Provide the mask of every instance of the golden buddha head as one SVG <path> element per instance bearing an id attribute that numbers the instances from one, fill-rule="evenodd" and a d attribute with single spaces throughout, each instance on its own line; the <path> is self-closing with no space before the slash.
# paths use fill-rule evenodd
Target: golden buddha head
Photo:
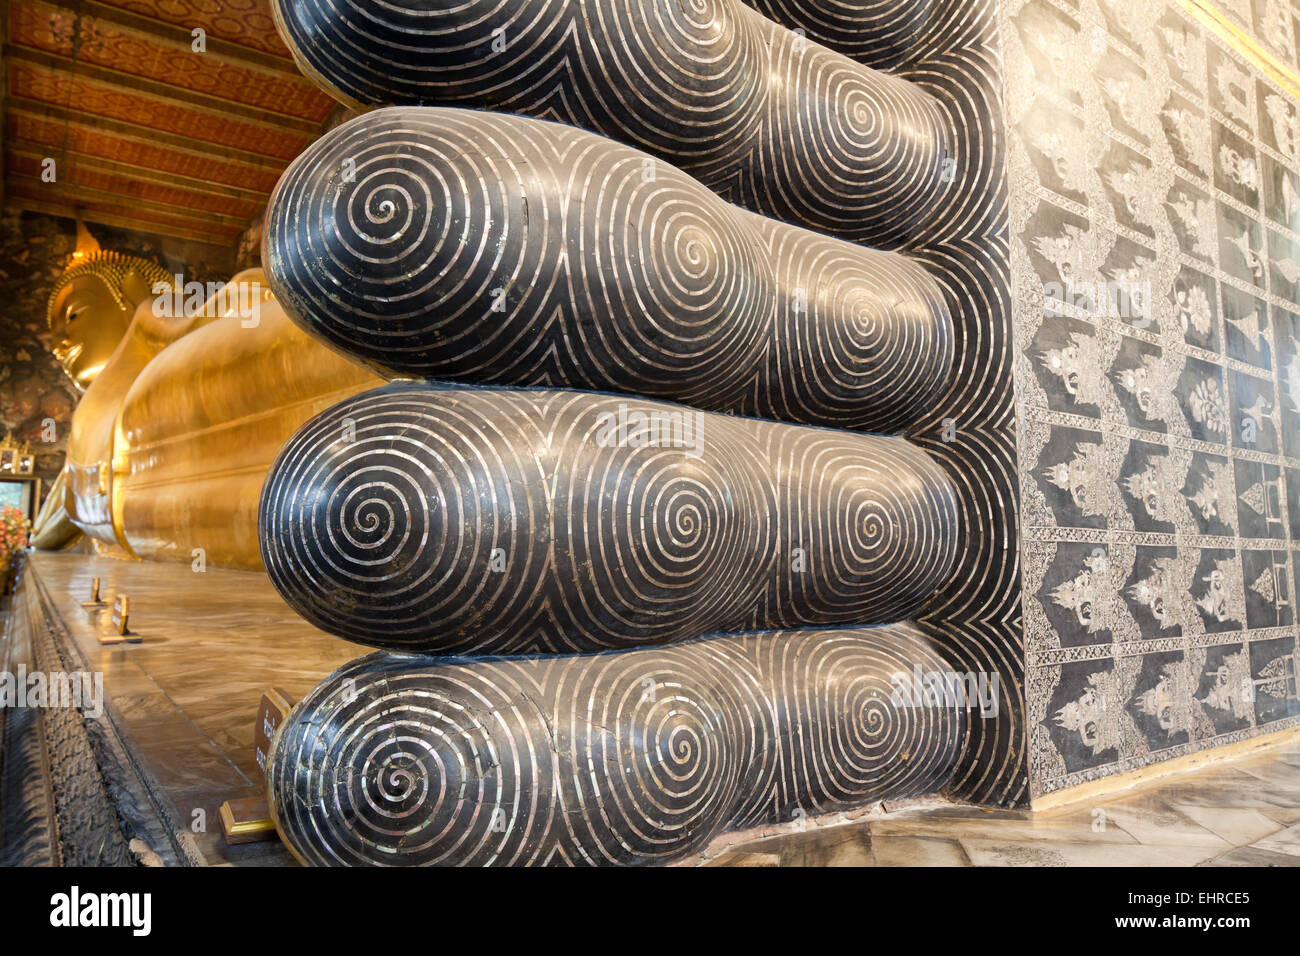
<path id="1" fill-rule="evenodd" d="M 77 386 L 84 390 L 110 359 L 126 331 L 139 304 L 152 296 L 155 285 L 161 283 L 171 286 L 173 279 L 161 266 L 141 258 L 103 251 L 83 252 L 79 250 L 54 285 L 47 306 L 47 316 L 52 336 L 52 351 Z"/>

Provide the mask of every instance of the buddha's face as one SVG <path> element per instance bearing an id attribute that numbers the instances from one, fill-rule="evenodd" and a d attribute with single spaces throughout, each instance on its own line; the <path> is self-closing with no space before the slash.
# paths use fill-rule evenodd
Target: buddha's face
<path id="1" fill-rule="evenodd" d="M 73 280 L 60 293 L 49 309 L 53 353 L 79 388 L 84 390 L 108 362 L 128 328 L 135 308 L 119 304 L 103 280 L 93 275 L 85 275 Z"/>

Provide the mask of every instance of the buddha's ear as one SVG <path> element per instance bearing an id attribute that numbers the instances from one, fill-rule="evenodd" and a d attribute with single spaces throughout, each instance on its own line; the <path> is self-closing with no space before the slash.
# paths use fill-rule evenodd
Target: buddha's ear
<path id="1" fill-rule="evenodd" d="M 46 311 L 47 324 L 52 328 L 57 328 L 63 324 L 63 311 L 72 284 L 70 283 L 62 288 L 57 295 L 51 298 L 47 304 Z"/>
<path id="2" fill-rule="evenodd" d="M 138 268 L 131 268 L 124 277 L 122 283 L 122 293 L 127 302 L 133 306 L 155 295 L 157 291 L 154 287 L 158 280 L 156 276 L 151 278 Z"/>

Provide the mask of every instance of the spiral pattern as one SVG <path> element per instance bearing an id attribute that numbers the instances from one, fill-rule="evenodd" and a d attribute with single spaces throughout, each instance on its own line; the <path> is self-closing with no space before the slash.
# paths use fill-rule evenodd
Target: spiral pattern
<path id="1" fill-rule="evenodd" d="M 900 432 L 929 413 L 949 382 L 955 348 L 948 311 L 942 291 L 920 265 L 895 253 L 873 251 L 801 230 L 750 213 L 744 217 L 773 264 L 776 280 L 775 320 L 759 374 L 737 410 L 743 414 L 807 424 L 886 433 Z"/>
<path id="2" fill-rule="evenodd" d="M 1009 806 L 1024 805 L 1030 793 L 1025 741 L 1027 709 L 1024 698 L 1024 629 L 1020 619 L 1021 573 L 1017 535 L 1006 533 L 1019 522 L 1014 375 L 1015 344 L 1010 272 L 1004 78 L 1005 5 L 995 0 L 747 0 L 761 14 L 833 50 L 917 84 L 943 106 L 954 141 L 952 180 L 941 207 L 905 247 L 941 283 L 952 309 L 956 346 L 949 389 L 929 403 L 930 413 L 908 431 L 953 478 L 963 516 L 959 563 L 948 585 L 936 593 L 921 620 L 944 654 L 968 670 L 1001 674 L 1002 704 L 998 718 L 973 722 L 964 755 L 950 783 L 950 793 L 963 800 Z"/>
<path id="3" fill-rule="evenodd" d="M 927 30 L 936 24 L 940 0 L 749 0 L 749 5 L 761 14 L 779 24 L 803 30 L 810 40 L 878 69 L 889 68 L 910 55 L 926 38 Z"/>
<path id="4" fill-rule="evenodd" d="M 385 374 L 525 385 L 562 385 L 664 396 L 705 408 L 871 431 L 898 430 L 913 421 L 947 380 L 954 343 L 941 291 L 924 270 L 898 254 L 872 251 L 744 212 L 665 164 L 586 132 L 522 118 L 434 108 L 392 108 L 369 113 L 333 131 L 301 155 L 283 176 L 269 207 L 264 256 L 277 297 L 302 329 Z"/>
<path id="5" fill-rule="evenodd" d="M 799 223 L 820 232 L 885 248 L 896 248 L 913 241 L 935 213 L 948 191 L 953 171 L 948 121 L 935 100 L 915 84 L 868 69 L 774 24 L 769 29 L 768 68 L 774 77 L 760 134 L 743 155 L 732 154 L 707 167 L 685 167 L 729 201 L 782 221 Z"/>
<path id="6" fill-rule="evenodd" d="M 266 483 L 261 516 L 266 566 L 287 600 L 321 628 L 392 650 L 507 656 L 452 661 L 374 656 L 331 677 L 292 716 L 272 753 L 271 799 L 284 839 L 306 863 L 640 863 L 677 859 L 722 830 L 952 787 L 1014 797 L 1025 763 L 1014 733 L 1021 715 L 1008 588 L 1002 510 L 1006 468 L 1005 231 L 998 74 L 984 0 L 848 0 L 831 9 L 821 0 L 756 0 L 813 37 L 901 73 L 888 77 L 807 42 L 731 0 L 518 0 L 450 6 L 437 0 L 273 0 L 282 32 L 301 65 L 342 97 L 367 103 L 474 105 L 569 123 L 640 148 L 682 170 L 583 133 L 522 118 L 434 109 L 379 110 L 333 133 L 287 175 L 273 202 L 266 250 L 280 291 L 304 329 L 388 375 L 654 394 L 721 411 L 858 430 L 914 432 L 946 470 L 903 441 L 705 414 L 686 445 L 598 440 L 602 412 L 694 419 L 692 409 L 594 394 L 391 385 L 328 411 L 293 438 Z M 967 722 L 965 712 L 898 705 L 890 678 L 914 669 L 943 671 L 950 652 L 965 667 L 1003 674 L 1008 718 Z M 768 631 L 911 617 L 930 598 L 930 620 L 871 629 Z M 907 250 L 928 268 L 791 227 L 776 218 L 841 238 Z M 966 552 L 958 582 L 940 592 L 959 549 Z M 956 440 L 932 438 L 956 411 Z M 951 335 L 947 309 L 958 310 L 962 334 Z M 950 363 L 960 381 L 944 393 Z"/>
<path id="7" fill-rule="evenodd" d="M 305 72 L 342 100 L 363 105 L 453 105 L 478 107 L 550 119 L 597 132 L 669 160 L 737 204 L 830 234 L 883 246 L 900 245 L 943 199 L 949 155 L 949 130 L 939 104 L 918 86 L 860 65 L 766 19 L 737 0 L 696 0 L 690 3 L 652 4 L 639 0 L 475 0 L 463 3 L 375 0 L 273 0 L 280 32 Z"/>
<path id="8" fill-rule="evenodd" d="M 912 625 L 902 624 L 873 629 L 781 632 L 719 638 L 671 647 L 581 656 L 451 662 L 377 654 L 352 662 L 330 676 L 294 709 L 276 735 L 268 765 L 268 794 L 280 834 L 299 859 L 314 865 L 514 865 L 565 862 L 581 865 L 664 863 L 700 849 L 725 829 L 793 818 L 932 791 L 955 761 L 969 715 L 960 707 L 928 705 L 895 696 L 901 679 L 950 669 Z"/>
<path id="9" fill-rule="evenodd" d="M 262 555 L 272 581 L 292 607 L 323 630 L 380 648 L 444 654 L 565 653 L 658 644 L 718 632 L 838 623 L 875 623 L 906 618 L 944 581 L 955 559 L 956 515 L 952 485 L 926 455 L 902 440 L 722 416 L 661 403 L 576 392 L 458 388 L 397 383 L 353 397 L 309 421 L 284 448 L 264 485 L 260 516 Z"/>

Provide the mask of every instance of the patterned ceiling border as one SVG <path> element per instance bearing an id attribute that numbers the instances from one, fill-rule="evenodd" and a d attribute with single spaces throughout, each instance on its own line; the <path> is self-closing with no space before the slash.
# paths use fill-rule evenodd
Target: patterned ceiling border
<path id="1" fill-rule="evenodd" d="M 1300 101 L 1300 75 L 1259 44 L 1251 35 L 1232 23 L 1228 17 L 1207 0 L 1179 0 L 1180 5 L 1231 47 L 1285 89 L 1294 98 Z"/>

